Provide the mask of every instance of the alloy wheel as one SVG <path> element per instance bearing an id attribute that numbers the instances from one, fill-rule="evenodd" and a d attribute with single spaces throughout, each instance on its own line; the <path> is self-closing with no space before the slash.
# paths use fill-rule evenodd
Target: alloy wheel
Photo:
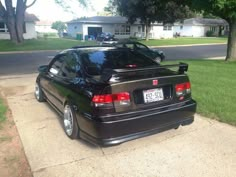
<path id="1" fill-rule="evenodd" d="M 68 136 L 71 136 L 73 132 L 73 116 L 72 111 L 69 105 L 66 105 L 64 111 L 64 124 L 65 130 Z"/>

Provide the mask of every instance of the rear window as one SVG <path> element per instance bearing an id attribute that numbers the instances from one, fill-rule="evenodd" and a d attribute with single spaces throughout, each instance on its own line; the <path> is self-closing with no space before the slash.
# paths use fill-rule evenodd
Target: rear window
<path id="1" fill-rule="evenodd" d="M 88 51 L 81 53 L 81 59 L 84 66 L 88 74 L 92 75 L 96 75 L 101 74 L 103 70 L 108 68 L 111 69 L 120 69 L 135 68 L 139 68 L 150 67 L 158 64 L 152 60 L 142 55 L 129 50 L 106 50 L 102 51 L 101 50 L 97 51 Z"/>

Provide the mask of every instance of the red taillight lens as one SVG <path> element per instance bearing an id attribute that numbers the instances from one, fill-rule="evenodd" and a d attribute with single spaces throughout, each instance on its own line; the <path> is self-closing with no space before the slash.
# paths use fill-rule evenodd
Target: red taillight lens
<path id="1" fill-rule="evenodd" d="M 112 95 L 96 95 L 94 96 L 92 101 L 95 103 L 112 103 Z"/>
<path id="2" fill-rule="evenodd" d="M 181 92 L 185 90 L 185 84 L 178 84 L 175 86 L 176 92 Z"/>
<path id="3" fill-rule="evenodd" d="M 95 95 L 92 100 L 93 103 L 95 103 L 95 106 L 98 107 L 109 105 L 111 105 L 113 103 L 117 104 L 118 103 L 120 105 L 130 105 L 130 94 L 127 92 L 123 92 L 121 93 L 111 94 L 99 95 Z"/>
<path id="4" fill-rule="evenodd" d="M 189 94 L 191 91 L 191 86 L 190 82 L 186 82 L 186 83 L 177 84 L 175 87 L 176 93 L 177 96 L 181 96 L 187 94 Z"/>

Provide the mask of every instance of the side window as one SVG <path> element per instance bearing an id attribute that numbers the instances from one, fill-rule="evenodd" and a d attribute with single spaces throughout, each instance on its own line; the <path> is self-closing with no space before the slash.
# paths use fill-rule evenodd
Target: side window
<path id="1" fill-rule="evenodd" d="M 61 56 L 57 58 L 51 65 L 49 72 L 55 75 L 58 75 L 62 66 L 63 62 L 63 60 L 66 58 L 63 56 Z"/>
<path id="2" fill-rule="evenodd" d="M 77 76 L 77 72 L 80 70 L 80 66 L 78 62 L 78 58 L 77 60 L 76 55 L 72 54 L 67 54 L 67 55 L 63 63 L 63 64 L 60 74 L 62 77 L 73 78 L 75 78 Z"/>
<path id="3" fill-rule="evenodd" d="M 133 51 L 134 47 L 134 44 L 125 44 L 126 47 L 132 49 Z"/>
<path id="4" fill-rule="evenodd" d="M 136 44 L 136 47 L 139 49 L 143 49 L 147 50 L 147 47 L 143 45 L 139 44 Z"/>

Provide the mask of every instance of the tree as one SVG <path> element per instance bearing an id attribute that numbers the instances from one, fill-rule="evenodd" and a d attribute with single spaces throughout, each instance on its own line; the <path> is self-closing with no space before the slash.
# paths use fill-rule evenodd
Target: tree
<path id="1" fill-rule="evenodd" d="M 179 2 L 183 2 L 185 0 L 128 0 L 130 1 L 124 0 L 113 0 L 112 6 L 113 5 L 115 5 L 120 15 L 125 16 L 128 18 L 130 23 L 134 23 L 137 19 L 140 19 L 142 23 L 144 23 L 146 27 L 146 40 L 150 39 L 149 38 L 148 33 L 149 35 L 151 23 L 157 22 L 163 22 L 163 24 L 172 23 L 176 21 L 177 20 L 182 20 L 183 18 L 187 18 L 192 16 L 193 14 L 190 9 L 185 5 L 183 5 Z"/>
<path id="2" fill-rule="evenodd" d="M 10 34 L 10 39 L 15 43 L 19 43 L 23 42 L 24 38 L 23 37 L 24 22 L 26 9 L 32 6 L 36 1 L 37 0 L 32 0 L 32 2 L 28 4 L 27 0 L 18 0 L 16 1 L 16 5 L 14 8 L 12 1 L 13 0 L 5 0 L 5 7 L 3 4 L 1 0 L 0 1 L 0 15 L 4 20 L 5 21 Z"/>
<path id="3" fill-rule="evenodd" d="M 72 11 L 71 6 L 75 6 L 73 5 L 78 4 L 78 6 L 82 6 L 82 7 L 86 8 L 90 6 L 91 6 L 90 1 L 91 0 L 54 0 L 56 4 L 57 4 L 63 8 L 64 10 L 64 11 L 74 14 L 73 9 Z"/>
<path id="4" fill-rule="evenodd" d="M 113 15 L 118 15 L 117 7 L 114 1 L 115 0 L 109 0 L 107 5 L 108 6 L 104 7 L 104 11 L 108 13 L 110 15 L 115 16 Z"/>
<path id="5" fill-rule="evenodd" d="M 227 49 L 227 53 L 226 60 L 232 60 L 236 61 L 236 0 L 190 0 L 191 7 L 199 11 L 203 11 L 226 20 L 229 24 L 229 32 Z"/>
<path id="6" fill-rule="evenodd" d="M 58 31 L 58 35 L 61 37 L 63 32 L 65 32 L 63 31 L 67 29 L 67 28 L 64 22 L 58 21 L 54 22 L 52 25 L 52 29 L 54 29 Z"/>

